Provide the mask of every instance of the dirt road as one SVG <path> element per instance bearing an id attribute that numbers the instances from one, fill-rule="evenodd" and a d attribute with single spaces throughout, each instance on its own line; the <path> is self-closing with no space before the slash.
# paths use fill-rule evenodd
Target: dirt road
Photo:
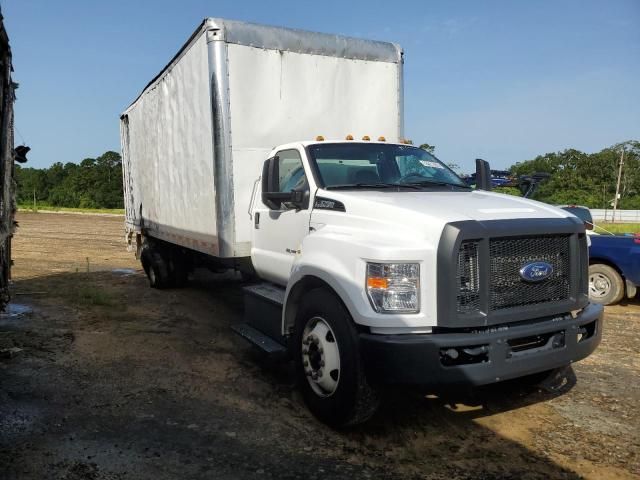
<path id="1" fill-rule="evenodd" d="M 476 393 L 475 399 L 440 398 L 407 391 L 389 391 L 383 408 L 367 425 L 339 433 L 317 422 L 303 406 L 287 366 L 269 364 L 228 329 L 242 318 L 241 283 L 234 275 L 199 275 L 186 290 L 152 291 L 133 256 L 122 245 L 122 218 L 39 213 L 18 215 L 20 228 L 14 242 L 14 302 L 30 307 L 33 311 L 0 319 L 0 479 L 99 479 L 302 478 L 550 479 L 561 478 L 623 479 L 640 477 L 640 356 L 640 302 L 607 309 L 603 344 L 594 355 L 566 372 L 562 381 L 534 390 L 502 385 Z"/>

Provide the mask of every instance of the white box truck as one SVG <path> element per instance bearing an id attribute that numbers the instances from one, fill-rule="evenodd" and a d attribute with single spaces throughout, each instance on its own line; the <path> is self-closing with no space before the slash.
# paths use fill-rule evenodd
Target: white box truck
<path id="1" fill-rule="evenodd" d="M 398 45 L 220 19 L 206 19 L 162 72 L 152 80 L 121 117 L 127 241 L 140 258 L 152 287 L 169 288 L 183 285 L 195 267 L 236 268 L 260 280 L 245 288 L 245 322 L 233 329 L 265 351 L 292 359 L 305 401 L 315 415 L 332 425 L 348 425 L 366 420 L 377 408 L 379 388 L 389 382 L 430 386 L 481 385 L 553 371 L 588 356 L 601 341 L 603 308 L 589 303 L 587 292 L 587 249 L 583 224 L 570 214 L 541 203 L 491 192 L 487 163 L 477 161 L 478 189 L 472 190 L 436 157 L 403 141 L 403 54 Z"/>

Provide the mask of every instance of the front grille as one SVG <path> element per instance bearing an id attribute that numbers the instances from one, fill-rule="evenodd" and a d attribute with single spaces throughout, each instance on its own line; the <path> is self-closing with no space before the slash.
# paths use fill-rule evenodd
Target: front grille
<path id="1" fill-rule="evenodd" d="M 480 310 L 478 250 L 479 241 L 464 241 L 461 245 L 458 256 L 457 269 L 458 290 L 457 299 L 457 313 L 470 313 Z"/>
<path id="2" fill-rule="evenodd" d="M 570 234 L 517 237 L 493 238 L 488 240 L 489 259 L 480 258 L 482 240 L 467 240 L 462 242 L 458 253 L 456 278 L 457 282 L 456 309 L 458 314 L 470 314 L 482 311 L 491 312 L 516 307 L 530 306 L 565 300 L 571 296 Z M 533 262 L 545 262 L 554 266 L 551 276 L 542 281 L 534 283 L 525 281 L 520 275 L 520 270 L 526 265 Z M 482 268 L 488 269 L 489 285 L 480 285 L 480 272 Z"/>
<path id="3" fill-rule="evenodd" d="M 489 310 L 497 310 L 521 306 L 526 306 L 569 299 L 570 293 L 570 235 L 557 235 L 555 236 L 537 236 L 522 238 L 503 238 L 491 239 L 489 243 L 490 261 L 490 275 Z M 547 262 L 553 266 L 553 273 L 549 278 L 537 283 L 525 282 L 520 275 L 520 269 L 528 263 L 537 261 Z"/>

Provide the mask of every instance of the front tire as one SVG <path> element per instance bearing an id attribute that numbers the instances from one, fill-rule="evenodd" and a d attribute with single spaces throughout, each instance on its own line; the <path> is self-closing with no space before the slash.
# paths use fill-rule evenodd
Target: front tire
<path id="1" fill-rule="evenodd" d="M 623 297 L 625 292 L 623 279 L 615 269 L 605 264 L 593 264 L 589 266 L 589 297 L 592 302 L 605 305 L 612 305 L 618 303 Z"/>
<path id="2" fill-rule="evenodd" d="M 296 376 L 306 404 L 311 412 L 323 422 L 336 427 L 344 427 L 364 422 L 372 416 L 379 404 L 379 398 L 377 392 L 367 381 L 359 348 L 359 338 L 351 317 L 337 297 L 326 289 L 319 288 L 311 291 L 303 298 L 297 315 L 293 338 L 293 353 L 296 370 Z"/>

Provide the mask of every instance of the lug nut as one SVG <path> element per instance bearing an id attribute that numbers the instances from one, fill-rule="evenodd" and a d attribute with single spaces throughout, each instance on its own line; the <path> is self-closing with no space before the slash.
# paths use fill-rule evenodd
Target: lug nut
<path id="1" fill-rule="evenodd" d="M 314 373 L 311 375 L 313 380 L 317 380 L 318 378 L 318 374 L 316 373 Z"/>
<path id="2" fill-rule="evenodd" d="M 317 346 L 319 343 L 319 339 L 316 337 L 313 338 L 313 344 L 314 342 Z"/>
<path id="3" fill-rule="evenodd" d="M 317 374 L 320 378 L 321 377 L 323 376 L 323 372 L 322 370 L 318 370 Z"/>
<path id="4" fill-rule="evenodd" d="M 309 365 L 309 362 L 305 360 L 303 363 L 303 366 L 306 367 Z"/>
<path id="5" fill-rule="evenodd" d="M 304 354 L 308 354 L 309 350 L 309 348 L 305 347 L 302 348 L 302 353 Z"/>

